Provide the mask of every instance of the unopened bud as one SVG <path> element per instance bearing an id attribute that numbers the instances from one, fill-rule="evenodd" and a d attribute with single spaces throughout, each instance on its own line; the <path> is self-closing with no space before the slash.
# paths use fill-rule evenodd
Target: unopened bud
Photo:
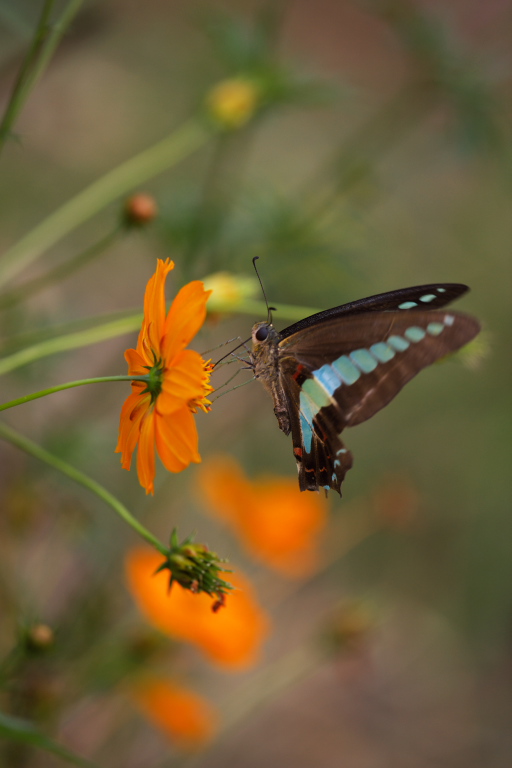
<path id="1" fill-rule="evenodd" d="M 34 650 L 45 650 L 53 645 L 54 641 L 54 634 L 52 628 L 45 624 L 36 624 L 29 629 L 26 636 L 29 647 Z"/>
<path id="2" fill-rule="evenodd" d="M 158 213 L 158 208 L 155 200 L 150 194 L 140 193 L 129 198 L 125 203 L 124 214 L 125 220 L 128 225 L 137 226 L 145 226 L 155 219 Z"/>
<path id="3" fill-rule="evenodd" d="M 223 80 L 213 87 L 208 94 L 206 103 L 209 114 L 218 124 L 227 129 L 237 129 L 247 123 L 253 116 L 260 102 L 260 90 L 254 81 L 241 77 Z"/>

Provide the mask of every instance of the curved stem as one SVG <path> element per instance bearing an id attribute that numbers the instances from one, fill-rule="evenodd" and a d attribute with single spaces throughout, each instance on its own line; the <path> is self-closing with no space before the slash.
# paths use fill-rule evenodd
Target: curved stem
<path id="1" fill-rule="evenodd" d="M 94 480 L 56 456 L 47 451 L 0 421 L 0 437 L 21 449 L 30 455 L 52 467 L 84 487 L 100 498 L 116 512 L 127 524 L 151 545 L 166 557 L 169 549 L 164 545 L 134 517 L 124 505 L 106 489 Z"/>
<path id="2" fill-rule="evenodd" d="M 126 161 L 91 184 L 81 192 L 63 205 L 4 253 L 0 266 L 0 286 L 13 277 L 66 235 L 85 222 L 108 205 L 137 186 L 176 164 L 204 144 L 211 135 L 197 120 L 189 120 L 163 140 Z"/>
<path id="3" fill-rule="evenodd" d="M 118 376 L 96 377 L 64 383 L 59 385 L 24 396 L 0 405 L 0 411 L 2 411 L 63 390 L 89 384 L 117 381 L 144 381 L 149 382 L 149 376 L 140 376 L 120 375 Z"/>

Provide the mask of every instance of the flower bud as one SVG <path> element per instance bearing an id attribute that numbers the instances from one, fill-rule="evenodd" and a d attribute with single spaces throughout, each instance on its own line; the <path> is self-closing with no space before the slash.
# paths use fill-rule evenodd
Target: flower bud
<path id="1" fill-rule="evenodd" d="M 40 623 L 42 624 L 35 624 L 27 630 L 26 639 L 27 645 L 31 650 L 38 651 L 42 651 L 52 646 L 54 642 L 54 634 L 52 629 L 48 625 Z"/>
<path id="2" fill-rule="evenodd" d="M 124 217 L 125 223 L 129 226 L 137 226 L 141 227 L 146 225 L 155 219 L 158 213 L 158 208 L 155 200 L 151 195 L 143 193 L 139 193 L 126 200 L 124 210 Z"/>
<path id="3" fill-rule="evenodd" d="M 242 304 L 245 299 L 253 298 L 259 291 L 259 285 L 257 279 L 251 276 L 237 276 L 225 271 L 212 274 L 203 280 L 206 289 L 213 291 L 208 302 L 208 309 L 209 313 L 217 313 L 235 311 Z"/>
<path id="4" fill-rule="evenodd" d="M 222 80 L 211 89 L 207 95 L 206 102 L 208 113 L 218 125 L 229 130 L 240 128 L 252 118 L 259 105 L 261 97 L 260 90 L 254 81 L 242 77 Z"/>

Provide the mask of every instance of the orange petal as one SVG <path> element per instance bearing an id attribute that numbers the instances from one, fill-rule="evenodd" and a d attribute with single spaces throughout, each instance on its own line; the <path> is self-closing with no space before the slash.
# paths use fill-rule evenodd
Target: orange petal
<path id="1" fill-rule="evenodd" d="M 236 461 L 230 457 L 219 456 L 208 460 L 199 472 L 200 489 L 207 503 L 208 511 L 229 522 L 248 551 L 257 559 L 291 577 L 301 577 L 310 573 L 314 569 L 317 559 L 317 539 L 326 522 L 327 508 L 325 499 L 318 494 L 300 493 L 294 479 L 276 477 L 271 479 L 248 482 Z"/>
<path id="2" fill-rule="evenodd" d="M 259 511 L 253 507 L 253 488 L 243 473 L 241 467 L 232 457 L 225 455 L 218 455 L 208 459 L 199 472 L 199 487 L 211 511 L 221 519 L 235 521 L 239 518 L 240 510 L 244 509 L 249 517 L 257 515 Z"/>
<path id="3" fill-rule="evenodd" d="M 147 494 L 154 494 L 154 480 L 156 472 L 155 463 L 155 415 L 154 410 L 147 410 L 141 425 L 137 458 L 137 471 L 140 484 L 145 488 Z"/>
<path id="4" fill-rule="evenodd" d="M 145 293 L 144 304 L 144 319 L 137 346 L 139 353 L 143 354 L 144 342 L 146 338 L 149 340 L 150 347 L 156 352 L 160 352 L 160 344 L 163 333 L 166 307 L 165 304 L 165 284 L 168 273 L 174 268 L 174 264 L 169 258 L 165 262 L 158 258 L 156 271 L 148 282 Z"/>
<path id="5" fill-rule="evenodd" d="M 258 604 L 250 583 L 239 573 L 227 574 L 229 582 L 238 588 L 227 596 L 226 605 L 216 613 L 212 613 L 212 598 L 204 593 L 194 594 L 184 589 L 178 584 L 174 584 L 169 594 L 168 589 L 169 577 L 168 572 L 154 573 L 162 562 L 162 555 L 147 548 L 135 548 L 128 553 L 125 563 L 129 588 L 142 613 L 155 626 L 172 637 L 195 644 L 213 661 L 225 666 L 236 668 L 246 667 L 256 662 L 262 644 L 268 632 L 269 620 Z"/>
<path id="6" fill-rule="evenodd" d="M 122 466 L 126 469 L 130 470 L 132 455 L 140 436 L 140 427 L 142 419 L 150 404 L 150 398 L 149 394 L 141 399 L 140 393 L 132 393 L 126 400 L 122 408 L 120 419 L 120 426 L 118 442 L 115 452 L 122 452 Z"/>
<path id="7" fill-rule="evenodd" d="M 144 357 L 135 349 L 127 349 L 125 352 L 125 358 L 129 366 L 128 373 L 132 375 L 147 375 L 148 371 L 147 366 L 153 364 L 153 361 L 149 361 Z"/>
<path id="8" fill-rule="evenodd" d="M 155 436 L 158 453 L 165 467 L 171 472 L 180 472 L 192 463 L 199 463 L 201 458 L 198 452 L 198 438 L 197 429 L 193 415 L 186 405 L 168 416 L 157 415 L 155 426 Z"/>
<path id="9" fill-rule="evenodd" d="M 201 398 L 204 394 L 204 383 L 205 375 L 203 358 L 196 352 L 191 350 L 182 350 L 174 359 L 172 366 L 165 371 L 162 387 L 162 391 L 158 398 L 158 412 L 167 415 L 184 406 L 182 404 Z"/>
<path id="10" fill-rule="evenodd" d="M 240 521 L 240 533 L 250 551 L 268 565 L 291 577 L 303 577 L 314 571 L 318 563 L 318 536 L 325 526 L 327 518 L 327 504 L 325 498 L 319 494 L 303 493 L 298 490 L 295 479 L 277 478 L 254 483 L 254 501 L 259 513 L 251 520 L 245 514 Z M 275 509 L 279 510 L 278 521 L 275 513 Z"/>
<path id="11" fill-rule="evenodd" d="M 203 324 L 206 316 L 206 303 L 211 291 L 205 291 L 203 283 L 199 281 L 193 281 L 182 287 L 173 302 L 165 321 L 164 330 L 164 337 L 162 350 L 164 359 L 170 364 L 178 352 L 186 346 L 199 330 Z"/>
<path id="12" fill-rule="evenodd" d="M 204 744 L 212 739 L 217 725 L 217 717 L 212 707 L 207 700 L 185 687 L 170 681 L 153 678 L 136 685 L 132 693 L 135 702 L 148 718 L 152 722 L 174 741 L 184 748 L 193 748 Z"/>

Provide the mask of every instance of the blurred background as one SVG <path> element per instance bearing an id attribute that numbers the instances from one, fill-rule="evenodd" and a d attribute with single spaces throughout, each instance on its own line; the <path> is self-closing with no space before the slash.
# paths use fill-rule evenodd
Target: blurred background
<path id="1" fill-rule="evenodd" d="M 194 119 L 203 122 L 208 93 L 222 79 L 239 78 L 258 83 L 260 103 L 244 124 L 216 132 L 180 164 L 145 181 L 139 190 L 154 196 L 160 213 L 148 227 L 119 231 L 122 201 L 114 201 L 57 242 L 1 288 L 1 358 L 50 338 L 141 310 L 144 288 L 159 258 L 171 257 L 177 264 L 167 283 L 170 299 L 185 281 L 228 271 L 234 281 L 253 277 L 251 260 L 255 254 L 278 328 L 300 319 L 286 306 L 315 311 L 373 294 L 426 282 L 463 282 L 473 289 L 459 307 L 481 319 L 484 331 L 471 349 L 423 372 L 383 411 L 344 437 L 356 460 L 343 485 L 343 500 L 330 496 L 328 521 L 318 543 L 317 566 L 293 579 L 251 558 L 229 525 L 208 514 L 209 503 L 198 489 L 202 465 L 172 476 L 159 467 L 155 497 L 147 497 L 113 452 L 127 383 L 98 385 L 63 392 L 7 412 L 4 421 L 102 483 L 165 542 L 174 526 L 204 542 L 247 574 L 272 626 L 256 663 L 244 671 L 227 670 L 206 660 L 196 648 L 164 636 L 139 614 L 126 584 L 123 560 L 137 538 L 101 501 L 6 443 L 0 443 L 0 650 L 3 659 L 1 711 L 26 719 L 99 766 L 273 766 L 368 768 L 506 768 L 512 761 L 512 509 L 510 395 L 511 186 L 510 99 L 512 6 L 504 0 L 468 1 L 357 0 L 198 2 L 86 0 L 24 108 L 0 160 L 0 251 L 5 252 L 75 195 L 112 169 Z M 278 429 L 269 398 L 257 382 L 227 394 L 197 419 L 204 465 L 218 453 L 235 455 L 251 482 L 268 473 L 296 478 L 291 442 Z M 207 698 L 218 713 L 218 734 L 203 750 L 188 754 L 131 703 L 125 684 L 147 669 L 179 677 Z M 2 377 L 2 401 L 72 379 L 125 373 L 124 350 L 137 340 L 134 332 L 18 366 Z M 33 0 L 0 0 L 0 97 L 4 107 L 43 7 Z M 239 335 L 247 339 L 253 322 L 265 317 L 258 290 L 259 315 L 248 305 L 212 313 L 194 347 L 203 352 Z M 0 763 L 8 768 L 54 768 L 62 759 L 7 738 L 0 742 Z M 42 624 L 52 631 L 50 646 L 13 658 L 27 629 Z"/>

